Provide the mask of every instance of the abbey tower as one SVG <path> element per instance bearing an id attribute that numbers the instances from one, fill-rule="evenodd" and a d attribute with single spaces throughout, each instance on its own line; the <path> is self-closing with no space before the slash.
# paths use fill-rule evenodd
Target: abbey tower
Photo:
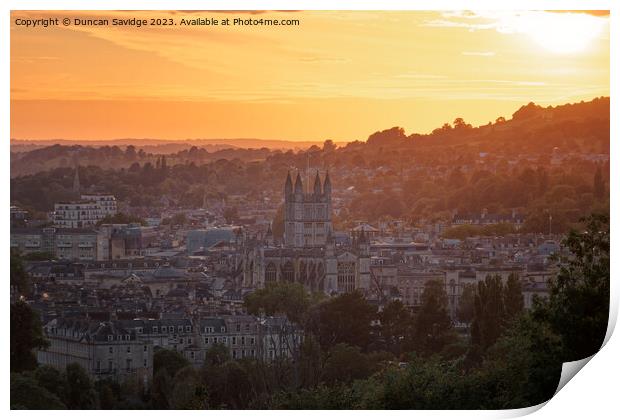
<path id="1" fill-rule="evenodd" d="M 331 183 L 328 172 L 322 185 L 318 171 L 317 171 L 312 191 L 304 191 L 302 180 L 298 172 L 294 187 L 289 173 L 285 182 L 284 233 L 284 245 L 290 247 L 322 247 L 326 245 L 328 237 L 332 230 L 332 224 L 331 215 L 332 211 L 331 192 Z"/>

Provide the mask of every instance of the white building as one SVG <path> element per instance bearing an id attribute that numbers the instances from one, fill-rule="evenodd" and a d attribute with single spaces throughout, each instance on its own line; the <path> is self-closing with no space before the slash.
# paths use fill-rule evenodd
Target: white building
<path id="1" fill-rule="evenodd" d="M 115 196 L 111 194 L 82 194 L 80 198 L 84 201 L 97 203 L 103 211 L 105 217 L 107 215 L 114 216 L 118 211 L 117 206 L 117 202 Z"/>
<path id="2" fill-rule="evenodd" d="M 37 352 L 37 359 L 40 364 L 49 365 L 63 371 L 70 363 L 76 363 L 83 367 L 95 379 L 113 378 L 121 381 L 131 376 L 146 384 L 152 376 L 153 370 L 153 345 L 150 341 L 142 339 L 132 330 L 123 328 L 118 321 L 102 322 L 83 320 L 75 320 L 58 318 L 51 321 L 44 326 L 44 332 L 51 345 Z"/>
<path id="3" fill-rule="evenodd" d="M 98 232 L 92 229 L 73 229 L 51 228 L 15 228 L 11 230 L 10 237 L 10 245 L 11 249 L 26 254 L 38 252 L 52 254 L 56 259 L 71 260 L 94 261 L 98 259 L 98 248 L 99 236 Z"/>
<path id="4" fill-rule="evenodd" d="M 79 201 L 77 202 L 61 202 L 55 204 L 54 217 L 54 226 L 61 228 L 81 228 L 94 226 L 107 215 L 99 204 L 95 202 L 85 201 Z"/>

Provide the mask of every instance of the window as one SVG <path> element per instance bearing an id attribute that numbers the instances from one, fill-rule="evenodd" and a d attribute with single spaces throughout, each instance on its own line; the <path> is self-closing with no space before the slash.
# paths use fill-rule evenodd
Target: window
<path id="1" fill-rule="evenodd" d="M 276 282 L 277 278 L 277 270 L 275 264 L 271 263 L 269 263 L 266 268 L 265 273 L 265 282 L 269 283 L 274 282 Z"/>
<path id="2" fill-rule="evenodd" d="M 338 290 L 342 292 L 350 292 L 354 290 L 355 286 L 355 266 L 354 262 L 339 262 L 337 267 L 338 275 L 337 273 Z"/>
<path id="3" fill-rule="evenodd" d="M 241 345 L 245 345 L 245 336 L 242 336 L 241 339 Z"/>
<path id="4" fill-rule="evenodd" d="M 153 326 L 152 329 L 154 333 L 158 333 L 158 328 L 157 326 Z"/>
<path id="5" fill-rule="evenodd" d="M 108 341 L 113 341 L 113 336 L 112 335 L 108 335 Z"/>
<path id="6" fill-rule="evenodd" d="M 146 345 L 143 346 L 143 351 L 146 352 L 148 351 L 148 349 Z"/>
<path id="7" fill-rule="evenodd" d="M 237 354 L 236 350 L 233 350 L 232 353 L 232 358 L 235 359 L 237 358 Z"/>
<path id="8" fill-rule="evenodd" d="M 236 337 L 232 337 L 232 344 L 235 345 L 236 345 Z"/>
<path id="9" fill-rule="evenodd" d="M 209 344 L 209 337 L 205 337 L 204 339 L 204 343 L 207 344 Z"/>
<path id="10" fill-rule="evenodd" d="M 178 326 L 177 329 L 178 332 L 183 332 L 183 326 Z"/>
<path id="11" fill-rule="evenodd" d="M 222 333 L 225 332 L 225 327 L 221 327 L 221 331 Z"/>
<path id="12" fill-rule="evenodd" d="M 180 338 L 179 341 L 180 344 L 184 344 L 184 338 Z"/>
<path id="13" fill-rule="evenodd" d="M 191 326 L 187 325 L 189 326 L 186 326 L 185 331 L 187 332 L 191 332 Z"/>
<path id="14" fill-rule="evenodd" d="M 146 357 L 143 361 L 143 367 L 147 367 L 147 360 Z"/>
<path id="15" fill-rule="evenodd" d="M 190 358 L 193 359 L 195 358 L 195 353 L 196 352 L 192 351 L 190 353 Z"/>
<path id="16" fill-rule="evenodd" d="M 162 332 L 165 333 L 167 332 L 167 326 L 162 326 Z"/>
<path id="17" fill-rule="evenodd" d="M 236 331 L 239 332 L 241 331 L 241 326 L 240 324 L 236 324 Z"/>
<path id="18" fill-rule="evenodd" d="M 251 345 L 255 345 L 255 339 L 253 336 L 250 340 Z"/>
<path id="19" fill-rule="evenodd" d="M 290 283 L 295 281 L 295 276 L 294 267 L 291 261 L 289 261 L 281 268 L 282 276 L 283 280 Z"/>
<path id="20" fill-rule="evenodd" d="M 127 351 L 127 353 L 131 353 L 131 347 L 128 346 L 126 349 Z"/>
<path id="21" fill-rule="evenodd" d="M 114 353 L 113 348 L 114 347 L 109 347 L 109 354 L 113 354 Z"/>

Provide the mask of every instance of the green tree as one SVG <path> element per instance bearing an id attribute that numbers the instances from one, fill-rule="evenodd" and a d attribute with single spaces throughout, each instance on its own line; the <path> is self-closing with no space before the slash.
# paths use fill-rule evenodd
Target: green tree
<path id="1" fill-rule="evenodd" d="M 123 224 L 138 223 L 143 226 L 146 226 L 147 224 L 145 220 L 137 216 L 130 215 L 120 212 L 113 215 L 107 215 L 101 220 L 97 224 L 98 227 L 104 224 Z"/>
<path id="2" fill-rule="evenodd" d="M 159 348 L 154 352 L 153 361 L 153 380 L 151 392 L 153 406 L 157 409 L 170 409 L 174 407 L 173 395 L 174 387 L 174 380 L 178 372 L 190 365 L 189 361 L 179 352 L 172 350 Z"/>
<path id="3" fill-rule="evenodd" d="M 270 316 L 278 314 L 285 314 L 292 322 L 301 322 L 304 318 L 310 306 L 311 302 L 309 295 L 301 284 L 297 283 L 268 283 L 265 288 L 259 289 L 247 295 L 244 299 L 244 305 L 248 313 L 256 315 L 266 314 Z"/>
<path id="4" fill-rule="evenodd" d="M 479 390 L 477 396 L 485 408 L 498 409 L 522 408 L 539 404 L 551 398 L 557 388 L 562 368 L 562 342 L 560 337 L 552 331 L 548 324 L 534 320 L 529 314 L 523 314 L 498 340 L 488 351 L 480 371 L 471 373 Z"/>
<path id="5" fill-rule="evenodd" d="M 358 290 L 340 295 L 322 303 L 316 309 L 310 329 L 317 337 L 322 349 L 328 349 L 338 343 L 344 343 L 364 349 L 371 343 L 371 321 L 376 317 L 376 309 L 371 305 Z"/>
<path id="6" fill-rule="evenodd" d="M 339 343 L 330 349 L 329 354 L 325 363 L 323 379 L 327 384 L 332 384 L 338 382 L 348 383 L 354 380 L 368 377 L 371 372 L 368 358 L 356 347 L 350 346 L 344 343 Z"/>
<path id="7" fill-rule="evenodd" d="M 154 371 L 151 389 L 151 396 L 152 404 L 155 409 L 168 409 L 172 407 L 172 399 L 173 381 L 171 376 L 165 368 Z"/>
<path id="8" fill-rule="evenodd" d="M 497 341 L 503 330 L 505 319 L 505 311 L 503 295 L 503 285 L 500 275 L 488 275 L 485 280 L 478 283 L 474 309 L 474 317 L 471 331 L 472 343 L 485 350 Z"/>
<path id="9" fill-rule="evenodd" d="M 320 345 L 313 334 L 306 334 L 303 341 L 301 343 L 299 363 L 299 383 L 301 387 L 312 387 L 318 385 L 322 372 L 323 363 L 322 362 L 322 353 Z"/>
<path id="10" fill-rule="evenodd" d="M 111 379 L 104 379 L 96 382 L 95 387 L 98 393 L 99 407 L 100 409 L 109 410 L 118 408 L 118 402 L 120 395 L 120 385 Z"/>
<path id="11" fill-rule="evenodd" d="M 505 310 L 505 315 L 507 320 L 511 320 L 519 316 L 524 311 L 524 299 L 522 291 L 522 283 L 517 273 L 511 273 L 508 278 L 503 290 L 503 295 Z"/>
<path id="12" fill-rule="evenodd" d="M 92 409 L 96 408 L 97 398 L 94 386 L 85 369 L 77 363 L 72 363 L 66 366 L 66 374 L 67 390 L 65 403 L 69 409 Z"/>
<path id="13" fill-rule="evenodd" d="M 37 384 L 37 382 L 33 377 L 15 373 L 11 373 L 10 378 L 10 399 L 11 409 L 49 410 L 58 409 L 67 409 L 59 397 L 45 388 Z"/>
<path id="14" fill-rule="evenodd" d="M 189 361 L 178 351 L 166 349 L 158 349 L 154 352 L 153 363 L 154 374 L 155 374 L 165 369 L 171 377 L 174 377 L 179 370 L 189 365 Z"/>
<path id="15" fill-rule="evenodd" d="M 12 252 L 10 258 L 10 285 L 16 288 L 17 292 L 23 295 L 28 295 L 30 292 L 30 284 L 28 280 L 27 274 L 23 265 L 23 261 L 20 255 Z"/>
<path id="16" fill-rule="evenodd" d="M 208 401 L 211 408 L 222 408 L 237 409 L 246 408 L 249 402 L 251 396 L 252 386 L 248 373 L 242 364 L 235 360 L 230 360 L 221 365 L 217 366 L 213 365 L 209 366 L 205 365 L 202 370 L 201 374 L 204 385 L 204 391 L 209 397 Z"/>
<path id="17" fill-rule="evenodd" d="M 413 317 L 410 311 L 404 305 L 401 301 L 392 301 L 387 304 L 379 314 L 380 328 L 381 336 L 385 343 L 385 348 L 397 356 L 401 353 L 403 343 L 405 339 L 413 330 Z"/>
<path id="18" fill-rule="evenodd" d="M 421 299 L 421 304 L 416 317 L 413 337 L 413 348 L 422 355 L 430 355 L 438 353 L 448 344 L 454 341 L 454 336 L 448 308 L 448 299 L 443 284 L 440 280 L 431 280 L 426 283 Z"/>
<path id="19" fill-rule="evenodd" d="M 10 313 L 11 331 L 10 338 L 11 354 L 10 365 L 11 371 L 18 372 L 35 369 L 37 365 L 36 357 L 33 352 L 35 349 L 47 347 L 49 343 L 45 338 L 42 331 L 40 319 L 37 313 L 33 311 L 27 303 L 19 301 L 11 305 Z"/>
<path id="20" fill-rule="evenodd" d="M 535 314 L 538 318 L 549 322 L 553 330 L 561 336 L 564 344 L 566 361 L 578 360 L 590 356 L 599 350 L 603 342 L 607 328 L 609 313 L 610 285 L 609 234 L 609 216 L 596 213 L 583 221 L 584 227 L 579 231 L 572 230 L 562 244 L 571 255 L 560 259 L 560 270 L 555 280 L 551 282 L 550 296 L 546 305 L 539 305 L 535 310 Z"/>
<path id="21" fill-rule="evenodd" d="M 463 292 L 459 300 L 459 305 L 457 311 L 457 317 L 460 322 L 466 323 L 470 323 L 474 316 L 474 310 L 476 290 L 476 286 L 473 284 L 466 284 L 463 289 Z"/>
<path id="22" fill-rule="evenodd" d="M 186 366 L 178 371 L 174 378 L 171 399 L 171 409 L 204 409 L 208 408 L 208 399 L 206 389 L 201 384 L 199 374 L 190 366 Z"/>
<path id="23" fill-rule="evenodd" d="M 205 355 L 205 366 L 219 366 L 230 360 L 230 355 L 228 347 L 222 343 L 216 343 L 206 350 Z"/>
<path id="24" fill-rule="evenodd" d="M 68 383 L 67 385 L 66 375 L 55 368 L 47 365 L 41 365 L 34 372 L 34 377 L 39 385 L 57 396 L 63 401 L 66 397 Z"/>

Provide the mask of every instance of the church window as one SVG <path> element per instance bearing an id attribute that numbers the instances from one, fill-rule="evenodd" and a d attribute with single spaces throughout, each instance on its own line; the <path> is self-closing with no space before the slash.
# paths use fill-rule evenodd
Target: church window
<path id="1" fill-rule="evenodd" d="M 283 280 L 287 282 L 294 282 L 295 276 L 293 264 L 289 261 L 283 266 L 282 271 Z"/>
<path id="2" fill-rule="evenodd" d="M 266 268 L 265 273 L 265 282 L 269 283 L 272 282 L 276 282 L 276 277 L 277 275 L 276 268 L 275 264 L 271 263 L 269 263 Z"/>
<path id="3" fill-rule="evenodd" d="M 345 292 L 349 292 L 354 290 L 355 286 L 355 264 L 352 262 L 338 262 L 338 276 L 337 278 L 339 291 Z"/>

